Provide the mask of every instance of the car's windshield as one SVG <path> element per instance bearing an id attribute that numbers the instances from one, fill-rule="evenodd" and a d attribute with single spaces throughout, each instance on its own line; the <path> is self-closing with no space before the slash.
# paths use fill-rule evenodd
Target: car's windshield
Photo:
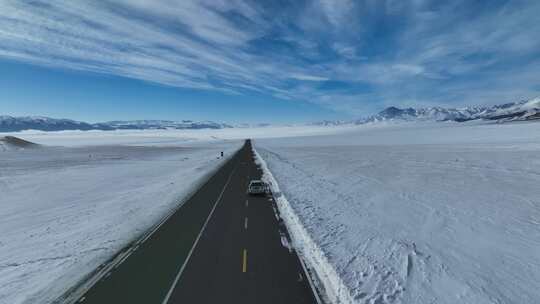
<path id="1" fill-rule="evenodd" d="M 263 183 L 261 182 L 252 182 L 251 185 L 253 187 L 259 187 L 263 186 Z"/>

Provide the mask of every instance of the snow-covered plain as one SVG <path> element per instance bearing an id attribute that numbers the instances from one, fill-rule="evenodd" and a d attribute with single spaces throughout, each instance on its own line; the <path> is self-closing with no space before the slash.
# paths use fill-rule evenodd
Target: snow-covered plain
<path id="1" fill-rule="evenodd" d="M 241 146 L 244 138 L 295 135 L 329 134 L 346 128 L 283 126 L 279 127 L 244 128 L 212 130 L 130 130 L 106 131 L 63 131 L 57 132 L 27 131 L 12 133 L 0 133 L 0 139 L 6 136 L 15 136 L 42 145 L 34 149 L 22 149 L 0 140 L 0 300 L 0 304 L 49 303 L 166 215 L 202 181 L 225 160 L 216 158 L 221 150 L 230 155 Z"/>
<path id="2" fill-rule="evenodd" d="M 251 128 L 235 128 L 213 129 L 187 130 L 177 130 L 173 129 L 163 130 L 126 130 L 104 131 L 95 130 L 89 131 L 66 131 L 48 132 L 31 130 L 14 133 L 0 133 L 0 136 L 12 135 L 20 137 L 35 143 L 56 146 L 66 146 L 71 147 L 76 146 L 99 145 L 113 144 L 132 145 L 142 145 L 146 146 L 150 145 L 169 146 L 182 145 L 193 142 L 223 140 L 241 140 L 249 138 L 268 138 L 288 136 L 304 136 L 315 135 L 330 134 L 356 128 L 352 125 L 331 127 L 319 126 L 312 126 L 300 125 L 298 126 L 274 126 Z"/>
<path id="3" fill-rule="evenodd" d="M 255 141 L 256 148 L 271 172 L 266 178 L 276 180 L 283 195 L 278 200 L 281 210 L 292 231 L 294 244 L 322 279 L 332 301 L 343 303 L 524 303 L 540 303 L 540 123 L 491 124 L 473 123 L 411 123 L 407 124 L 367 125 L 337 135 L 288 138 L 260 139 Z"/>
<path id="4" fill-rule="evenodd" d="M 321 277 L 332 298 L 348 303 L 540 303 L 540 152 L 540 124 L 426 123 L 397 124 L 390 122 L 352 126 L 326 127 L 302 126 L 209 130 L 73 131 L 53 132 L 27 131 L 0 135 L 13 135 L 46 146 L 36 149 L 0 148 L 0 304 L 49 303 L 121 248 L 157 222 L 224 160 L 215 159 L 220 150 L 229 155 L 239 148 L 244 138 L 256 138 L 256 147 L 267 163 L 285 195 L 277 199 L 282 211 L 305 258 Z"/>
<path id="5" fill-rule="evenodd" d="M 175 207 L 201 182 L 226 159 L 218 159 L 219 152 L 224 151 L 226 156 L 230 156 L 242 145 L 242 141 L 182 142 L 182 138 L 176 138 L 176 145 L 156 146 L 156 138 L 131 136 L 131 143 L 145 146 L 109 145 L 116 141 L 104 135 L 100 143 L 98 133 L 73 132 L 68 134 L 42 132 L 35 136 L 41 144 L 72 144 L 80 147 L 43 147 L 36 149 L 20 149 L 13 147 L 0 152 L 0 304 L 34 303 L 49 303 L 135 238 L 147 230 Z M 18 133 L 12 134 L 26 139 L 33 137 Z M 95 146 L 83 146 L 89 142 Z M 84 136 L 91 137 L 86 142 Z"/>

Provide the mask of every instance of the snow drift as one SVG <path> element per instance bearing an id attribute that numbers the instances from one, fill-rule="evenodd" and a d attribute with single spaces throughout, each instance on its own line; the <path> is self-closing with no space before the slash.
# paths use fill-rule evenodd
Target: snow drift
<path id="1" fill-rule="evenodd" d="M 146 231 L 182 202 L 191 191 L 197 188 L 203 180 L 226 160 L 218 157 L 221 151 L 230 156 L 241 147 L 242 141 L 195 143 L 182 146 L 93 146 L 73 148 L 53 147 L 43 147 L 39 149 L 13 149 L 0 152 L 0 256 L 0 304 L 50 303 L 129 243 Z"/>
<path id="2" fill-rule="evenodd" d="M 540 303 L 540 183 L 540 123 L 526 123 L 502 125 L 455 124 L 430 123 L 359 128 L 339 135 L 255 140 L 255 147 L 273 174 L 267 178 L 275 185 L 274 178 L 286 199 L 277 199 L 298 248 L 311 267 L 315 269 L 332 301 L 343 303 Z"/>
<path id="3" fill-rule="evenodd" d="M 280 217 L 283 219 L 291 235 L 293 246 L 299 254 L 302 260 L 307 262 L 313 280 L 317 287 L 322 293 L 325 302 L 330 303 L 354 303 L 348 289 L 343 281 L 328 260 L 325 254 L 313 240 L 308 232 L 305 228 L 303 223 L 286 198 L 281 192 L 278 184 L 264 160 L 254 148 L 254 153 L 256 157 L 256 163 L 260 166 L 263 171 L 263 175 L 262 180 L 269 185 L 279 210 Z"/>

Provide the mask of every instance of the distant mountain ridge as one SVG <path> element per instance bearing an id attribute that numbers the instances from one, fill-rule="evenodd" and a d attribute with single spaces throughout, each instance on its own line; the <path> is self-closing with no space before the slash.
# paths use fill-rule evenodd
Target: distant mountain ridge
<path id="1" fill-rule="evenodd" d="M 115 129 L 213 129 L 232 128 L 233 126 L 227 124 L 210 121 L 203 121 L 197 122 L 189 120 L 176 121 L 164 120 L 134 120 L 130 121 L 112 121 L 103 123 Z"/>
<path id="2" fill-rule="evenodd" d="M 395 107 L 389 107 L 375 115 L 358 121 L 362 123 L 364 122 L 394 120 L 410 120 L 433 121 L 456 121 L 460 122 L 479 119 L 488 120 L 510 121 L 521 120 L 531 120 L 540 118 L 540 97 L 530 100 L 491 106 L 480 106 L 460 108 L 451 108 L 433 107 L 414 109 L 416 108 L 408 108 L 402 109 Z"/>
<path id="3" fill-rule="evenodd" d="M 93 130 L 102 130 L 106 131 L 113 130 L 133 130 L 156 129 L 214 129 L 231 128 L 231 125 L 209 121 L 203 121 L 199 122 L 188 120 L 177 121 L 161 120 L 144 120 L 122 121 L 113 121 L 101 123 L 89 123 L 67 119 L 60 119 L 38 116 L 15 117 L 11 116 L 0 116 L 0 132 L 14 132 L 28 130 L 55 131 L 74 130 L 80 130 L 84 131 Z"/>
<path id="4" fill-rule="evenodd" d="M 394 107 L 389 107 L 375 115 L 364 119 L 358 120 L 357 123 L 362 123 L 375 121 L 398 120 L 402 120 L 409 121 L 413 120 L 426 121 L 454 121 L 461 122 L 473 120 L 496 120 L 501 122 L 540 119 L 540 97 L 534 99 L 491 106 L 479 106 L 459 108 L 451 108 L 433 107 L 414 109 L 416 108 L 408 108 L 402 109 Z"/>
<path id="5" fill-rule="evenodd" d="M 385 121 L 451 121 L 462 122 L 474 120 L 491 120 L 500 122 L 517 121 L 540 120 L 540 96 L 534 99 L 491 106 L 477 106 L 458 108 L 429 107 L 425 108 L 407 108 L 389 107 L 374 115 L 352 121 L 328 120 L 312 123 L 310 125 L 327 126 L 333 126 L 357 124 Z M 98 123 L 89 123 L 67 119 L 58 119 L 40 116 L 15 117 L 11 116 L 0 116 L 0 132 L 14 132 L 28 130 L 55 131 L 72 130 L 136 130 L 159 129 L 214 129 L 235 128 L 266 127 L 270 124 L 242 124 L 232 125 L 210 121 L 201 121 L 183 120 L 179 121 L 163 120 L 147 120 L 113 121 Z"/>

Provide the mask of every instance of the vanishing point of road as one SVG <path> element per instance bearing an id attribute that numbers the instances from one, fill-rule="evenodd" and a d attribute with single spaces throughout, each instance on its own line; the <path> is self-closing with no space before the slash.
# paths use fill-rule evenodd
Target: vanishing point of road
<path id="1" fill-rule="evenodd" d="M 146 235 L 97 271 L 95 275 L 71 294 L 71 303 L 128 303 L 132 304 L 201 303 L 251 303 L 317 303 L 318 297 L 296 252 L 289 246 L 290 242 L 287 231 L 277 215 L 277 209 L 273 197 L 255 197 L 247 195 L 247 185 L 251 179 L 260 179 L 262 171 L 255 164 L 250 140 L 233 156 L 187 201 Z"/>

